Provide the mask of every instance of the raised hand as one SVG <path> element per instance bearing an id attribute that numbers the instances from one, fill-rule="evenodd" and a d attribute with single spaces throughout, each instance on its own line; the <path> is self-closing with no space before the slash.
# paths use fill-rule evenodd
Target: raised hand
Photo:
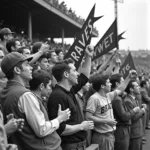
<path id="1" fill-rule="evenodd" d="M 88 55 L 90 57 L 92 57 L 94 52 L 94 47 L 90 46 L 92 45 L 87 45 L 85 52 L 87 56 Z"/>
<path id="2" fill-rule="evenodd" d="M 44 54 L 48 52 L 50 46 L 48 44 L 44 43 L 44 45 L 43 43 L 39 51 L 43 53 Z"/>
<path id="3" fill-rule="evenodd" d="M 129 76 L 131 79 L 137 77 L 137 73 L 136 70 L 130 70 L 129 72 Z"/>

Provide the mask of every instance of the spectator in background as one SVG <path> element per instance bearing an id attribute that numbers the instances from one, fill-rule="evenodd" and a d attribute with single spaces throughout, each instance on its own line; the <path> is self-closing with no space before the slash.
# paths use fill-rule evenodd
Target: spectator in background
<path id="1" fill-rule="evenodd" d="M 0 47 L 3 51 L 4 55 L 8 54 L 8 52 L 6 48 L 6 45 L 7 41 L 11 40 L 12 38 L 13 40 L 13 35 L 11 35 L 15 32 L 10 32 L 12 31 L 8 28 L 2 28 L 0 31 L 0 41 L 1 39 L 0 43 Z"/>
<path id="2" fill-rule="evenodd" d="M 144 80 L 145 80 L 144 73 L 141 73 L 139 76 L 139 78 L 140 82 Z"/>
<path id="3" fill-rule="evenodd" d="M 47 71 L 51 68 L 50 67 L 48 60 L 48 56 L 45 54 L 46 55 L 42 55 L 37 61 L 37 63 L 40 69 L 46 71 Z"/>
<path id="4" fill-rule="evenodd" d="M 49 45 L 47 44 L 45 44 L 41 42 L 37 42 L 33 44 L 32 50 L 32 54 L 33 58 L 30 62 L 30 63 L 33 67 L 33 70 L 38 69 L 40 69 L 39 65 L 40 61 L 39 59 L 42 58 L 40 59 L 44 58 L 48 58 L 48 57 L 47 53 L 49 49 Z"/>
<path id="5" fill-rule="evenodd" d="M 50 50 L 47 55 L 48 55 L 48 60 L 51 67 L 52 67 L 58 62 L 58 58 L 56 53 L 55 50 Z"/>
<path id="6" fill-rule="evenodd" d="M 37 53 L 40 49 L 43 43 L 44 42 L 35 42 L 32 47 L 32 52 L 33 54 Z"/>
<path id="7" fill-rule="evenodd" d="M 41 70 L 35 70 L 32 74 L 33 79 L 29 82 L 30 88 L 31 91 L 37 95 L 37 99 L 39 96 L 39 99 L 42 103 L 46 109 L 47 111 L 47 104 L 48 98 L 50 95 L 52 91 L 52 84 L 51 80 L 52 82 L 52 77 L 47 71 Z"/>
<path id="8" fill-rule="evenodd" d="M 1 91 L 6 85 L 7 79 L 6 80 L 5 75 L 2 71 L 1 68 L 1 64 L 3 57 L 4 59 L 4 54 L 2 50 L 0 48 L 0 93 Z"/>
<path id="9" fill-rule="evenodd" d="M 90 85 L 91 86 L 89 82 L 87 82 L 85 86 L 83 86 L 81 90 L 76 94 L 76 98 L 79 104 L 81 111 L 81 112 L 84 117 L 85 120 L 85 113 L 87 102 L 88 99 L 86 99 L 86 95 L 89 90 Z M 89 130 L 87 132 L 86 147 L 90 146 L 91 142 L 91 136 L 92 132 L 93 131 Z"/>
<path id="10" fill-rule="evenodd" d="M 22 54 L 27 57 L 31 55 L 31 51 L 30 51 L 29 47 L 22 47 L 20 48 L 16 51 Z"/>
<path id="11" fill-rule="evenodd" d="M 79 103 L 82 109 L 84 115 L 86 107 L 87 103 L 87 99 L 85 97 L 86 94 L 89 90 L 90 85 L 91 86 L 89 82 L 88 81 L 76 95 L 78 101 L 79 98 Z"/>
<path id="12" fill-rule="evenodd" d="M 12 39 L 8 41 L 7 40 L 6 47 L 9 53 L 14 52 L 12 51 L 17 51 L 17 49 L 21 48 L 21 44 L 19 40 L 17 39 Z"/>
<path id="13" fill-rule="evenodd" d="M 149 88 L 149 84 L 148 80 L 142 80 L 140 84 L 141 87 L 140 91 L 142 100 L 142 104 L 145 104 L 147 107 L 145 115 L 146 116 L 142 118 L 143 120 L 143 125 L 144 131 L 145 133 L 145 128 L 148 129 L 150 129 L 150 126 L 148 125 L 149 117 L 149 111 L 150 97 L 148 95 L 147 89 Z"/>
<path id="14" fill-rule="evenodd" d="M 142 118 L 145 113 L 145 108 L 141 108 L 139 112 L 140 113 L 138 113 L 134 115 L 136 116 L 132 117 L 131 122 L 131 127 L 129 150 L 141 150 L 142 146 L 143 127 L 142 122 Z M 137 80 L 131 80 L 127 86 L 126 90 L 125 91 L 127 94 L 124 100 L 126 106 L 128 110 L 129 111 L 130 111 L 136 107 L 139 106 L 140 108 L 140 105 L 136 97 L 140 94 L 140 88 L 137 82 L 135 81 Z"/>
<path id="15" fill-rule="evenodd" d="M 130 136 L 130 132 L 131 118 L 140 110 L 139 106 L 138 106 L 134 108 L 130 111 L 125 107 L 124 101 L 122 95 L 118 95 L 112 102 L 113 112 L 114 112 L 114 116 L 117 122 L 116 127 L 116 129 L 114 133 L 115 139 L 115 145 L 114 149 L 117 150 L 128 150 L 129 148 Z M 110 77 L 110 81 L 112 85 L 111 88 L 112 91 L 116 89 L 124 80 L 121 74 L 115 74 Z"/>
<path id="16" fill-rule="evenodd" d="M 64 54 L 62 49 L 55 49 L 55 53 L 57 54 L 58 61 L 62 61 L 64 58 Z"/>
<path id="17" fill-rule="evenodd" d="M 54 50 L 49 50 L 50 47 L 48 46 L 50 45 L 44 44 L 41 42 L 37 42 L 33 44 L 32 51 L 35 54 L 40 55 L 40 53 L 42 53 L 40 57 L 37 60 L 36 64 L 33 65 L 33 70 L 39 69 L 49 72 L 51 75 L 51 70 L 54 65 L 57 61 L 57 56 Z M 52 88 L 54 87 L 57 82 L 53 76 L 52 77 Z M 50 60 L 51 62 L 50 64 L 49 62 Z M 52 64 L 53 61 L 54 64 Z"/>

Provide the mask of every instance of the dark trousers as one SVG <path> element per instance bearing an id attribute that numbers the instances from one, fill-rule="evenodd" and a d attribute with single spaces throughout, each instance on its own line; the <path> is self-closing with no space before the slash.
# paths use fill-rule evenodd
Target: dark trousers
<path id="1" fill-rule="evenodd" d="M 92 132 L 92 130 L 88 130 L 87 133 L 86 143 L 86 147 L 90 146 L 91 144 Z"/>
<path id="2" fill-rule="evenodd" d="M 130 141 L 129 150 L 142 150 L 142 137 L 138 138 L 130 139 Z"/>
<path id="3" fill-rule="evenodd" d="M 112 132 L 103 133 L 99 133 L 95 131 L 93 131 L 92 138 L 92 143 L 90 144 L 99 144 L 99 150 L 114 150 L 114 144 L 115 140 L 114 133 Z"/>
<path id="4" fill-rule="evenodd" d="M 117 150 L 128 150 L 129 149 L 130 135 L 130 126 L 117 126 L 117 127 L 114 133 L 115 138 L 115 142 L 114 149 Z"/>
<path id="5" fill-rule="evenodd" d="M 63 150 L 86 150 L 86 143 L 84 140 L 83 142 L 75 143 L 71 143 L 63 144 L 62 142 L 62 146 L 61 144 Z"/>

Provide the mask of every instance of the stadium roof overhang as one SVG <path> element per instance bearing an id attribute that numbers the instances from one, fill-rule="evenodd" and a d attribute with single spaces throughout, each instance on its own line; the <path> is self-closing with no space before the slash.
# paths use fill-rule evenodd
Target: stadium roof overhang
<path id="1" fill-rule="evenodd" d="M 76 34 L 79 33 L 82 26 L 81 24 L 71 18 L 67 15 L 63 13 L 58 9 L 54 7 L 46 2 L 42 0 L 1 0 L 0 11 L 0 19 L 4 20 L 4 24 L 6 24 L 11 25 L 16 27 L 16 30 L 21 28 L 27 32 L 28 32 L 29 13 L 31 14 L 32 18 L 32 31 L 33 35 L 39 35 L 43 37 L 51 37 L 58 38 L 62 37 L 62 29 L 64 32 L 64 37 L 75 37 Z M 93 37 L 97 37 L 98 35 L 97 33 L 93 32 Z"/>

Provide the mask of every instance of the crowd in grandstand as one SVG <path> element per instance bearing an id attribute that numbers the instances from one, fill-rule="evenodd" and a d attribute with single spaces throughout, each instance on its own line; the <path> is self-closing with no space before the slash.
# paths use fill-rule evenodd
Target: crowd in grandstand
<path id="1" fill-rule="evenodd" d="M 149 121 L 150 117 L 150 83 L 149 78 L 143 75 L 138 75 L 135 70 L 131 70 L 125 80 L 119 72 L 120 64 L 117 52 L 114 52 L 108 59 L 98 66 L 94 63 L 92 63 L 93 47 L 89 45 L 86 48 L 84 58 L 77 72 L 72 59 L 64 59 L 65 54 L 65 50 L 60 48 L 55 48 L 48 43 L 40 41 L 33 43 L 29 43 L 23 42 L 14 37 L 14 33 L 8 28 L 1 28 L 0 33 L 0 109 L 0 150 L 84 150 L 92 144 L 98 144 L 99 150 L 142 150 L 142 144 L 146 143 L 145 133 L 145 129 L 150 129 L 150 125 Z"/>
<path id="2" fill-rule="evenodd" d="M 60 11 L 71 18 L 76 21 L 82 25 L 83 25 L 85 21 L 86 20 L 81 17 L 82 16 L 77 16 L 75 12 L 76 11 L 73 11 L 70 7 L 68 10 L 67 6 L 63 0 L 60 4 L 59 1 L 60 0 L 44 0 L 44 1 L 53 6 Z M 98 31 L 94 26 L 93 30 L 97 33 L 98 33 Z"/>

